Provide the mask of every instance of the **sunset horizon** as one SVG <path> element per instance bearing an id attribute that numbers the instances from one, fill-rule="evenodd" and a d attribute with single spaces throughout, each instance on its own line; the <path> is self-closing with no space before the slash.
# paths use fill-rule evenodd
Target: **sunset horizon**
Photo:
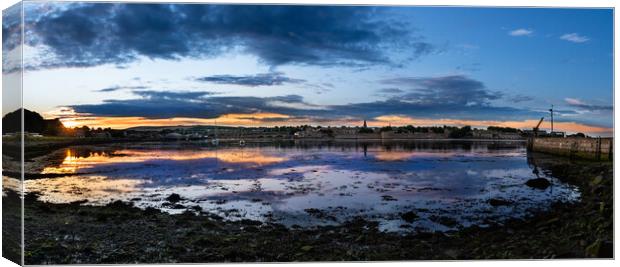
<path id="1" fill-rule="evenodd" d="M 541 129 L 551 129 L 550 107 L 554 106 L 554 130 L 598 136 L 613 135 L 612 68 L 611 11 L 602 9 L 496 8 L 477 8 L 326 6 L 301 6 L 145 4 L 49 3 L 26 2 L 25 32 L 24 45 L 24 107 L 51 119 L 58 118 L 68 127 L 83 126 L 122 129 L 140 126 L 206 125 L 212 124 L 247 127 L 297 125 L 354 126 L 365 120 L 372 126 L 469 126 L 481 128 L 499 126 L 530 130 L 544 117 Z M 18 52 L 21 45 L 8 42 L 4 47 L 5 59 Z M 3 28 L 8 36 L 20 33 L 10 26 L 18 23 L 6 20 Z M 4 70 L 8 77 L 19 75 L 15 65 Z M 17 63 L 6 59 L 7 66 Z M 447 15 L 451 21 L 440 20 Z"/>
<path id="2" fill-rule="evenodd" d="M 302 126 L 304 125 L 330 127 L 360 127 L 366 121 L 369 127 L 381 127 L 392 126 L 396 127 L 407 126 L 439 127 L 446 126 L 462 127 L 467 126 L 484 129 L 488 127 L 508 127 L 523 130 L 530 130 L 537 125 L 538 120 L 511 121 L 487 121 L 440 119 L 436 120 L 420 119 L 396 116 L 381 116 L 370 120 L 358 120 L 354 119 L 348 120 L 324 122 L 308 121 L 262 122 L 261 118 L 273 118 L 288 119 L 287 115 L 281 114 L 227 114 L 220 117 L 210 119 L 188 118 L 149 119 L 142 117 L 111 117 L 105 118 L 82 116 L 84 117 L 46 116 L 45 119 L 59 119 L 68 128 L 82 127 L 86 126 L 90 128 L 110 128 L 120 130 L 124 130 L 139 127 L 168 127 L 211 126 L 248 127 Z M 570 122 L 554 122 L 554 130 L 569 134 L 582 133 L 594 136 L 613 136 L 613 128 L 600 127 Z M 540 130 L 551 130 L 550 122 L 542 122 Z"/>

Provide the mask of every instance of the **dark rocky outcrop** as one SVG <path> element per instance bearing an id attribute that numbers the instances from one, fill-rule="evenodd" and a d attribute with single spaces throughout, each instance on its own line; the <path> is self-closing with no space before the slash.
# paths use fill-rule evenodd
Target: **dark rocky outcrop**
<path id="1" fill-rule="evenodd" d="M 173 193 L 167 197 L 166 200 L 171 203 L 176 203 L 182 200 L 181 196 L 179 194 Z"/>
<path id="2" fill-rule="evenodd" d="M 494 199 L 489 199 L 488 203 L 492 206 L 496 207 L 499 206 L 507 206 L 512 204 L 512 202 L 502 199 L 498 199 L 492 198 Z"/>
<path id="3" fill-rule="evenodd" d="M 404 213 L 400 214 L 402 219 L 407 222 L 410 223 L 414 222 L 419 216 L 414 212 L 412 211 L 411 211 Z"/>
<path id="4" fill-rule="evenodd" d="M 526 182 L 526 185 L 534 188 L 543 190 L 547 188 L 551 185 L 551 182 L 548 180 L 544 178 L 537 178 L 535 179 L 531 179 Z"/>

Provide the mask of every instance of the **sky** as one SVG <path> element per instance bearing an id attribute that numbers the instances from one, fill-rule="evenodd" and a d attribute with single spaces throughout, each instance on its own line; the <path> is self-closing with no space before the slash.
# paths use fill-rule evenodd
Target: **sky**
<path id="1" fill-rule="evenodd" d="M 554 107 L 555 130 L 607 136 L 613 132 L 613 11 L 609 9 L 491 8 L 445 7 L 234 5 L 176 4 L 47 3 L 26 2 L 23 51 L 24 83 L 24 107 L 39 112 L 47 118 L 60 118 L 67 127 L 81 126 L 123 128 L 146 126 L 207 124 L 251 126 L 298 125 L 306 124 L 330 126 L 359 125 L 366 119 L 370 126 L 407 125 L 503 126 L 530 129 L 544 116 L 543 128 L 550 128 L 549 108 Z M 4 76 L 19 75 L 18 61 L 11 60 L 20 50 L 18 19 L 11 19 L 11 12 L 5 12 L 3 22 L 3 69 Z"/>

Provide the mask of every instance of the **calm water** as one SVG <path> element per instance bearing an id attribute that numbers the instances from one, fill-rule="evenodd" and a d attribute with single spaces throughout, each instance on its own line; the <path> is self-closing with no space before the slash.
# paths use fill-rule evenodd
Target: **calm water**
<path id="1" fill-rule="evenodd" d="M 385 144 L 328 143 L 297 143 L 249 145 L 244 147 L 221 145 L 216 148 L 205 143 L 161 143 L 75 147 L 60 150 L 48 156 L 35 159 L 41 165 L 35 170 L 42 173 L 66 173 L 63 177 L 26 181 L 26 190 L 40 192 L 42 200 L 58 203 L 85 200 L 92 205 L 102 205 L 114 200 L 132 201 L 139 207 L 156 207 L 171 213 L 179 213 L 196 206 L 230 220 L 237 220 L 245 218 L 308 227 L 342 222 L 357 216 L 379 221 L 382 229 L 392 231 L 415 229 L 441 231 L 474 224 L 483 226 L 490 221 L 500 221 L 510 217 L 521 217 L 538 210 L 547 208 L 552 201 L 574 201 L 580 196 L 576 189 L 540 172 L 534 172 L 535 166 L 528 164 L 524 143 L 460 142 L 417 141 L 417 142 Z M 551 179 L 553 185 L 545 190 L 529 188 L 523 183 L 538 176 Z M 167 206 L 165 198 L 172 193 L 178 193 L 183 199 L 178 207 Z M 513 205 L 494 207 L 487 203 L 492 197 L 512 201 Z M 412 223 L 405 222 L 399 214 L 414 211 L 420 217 Z"/>

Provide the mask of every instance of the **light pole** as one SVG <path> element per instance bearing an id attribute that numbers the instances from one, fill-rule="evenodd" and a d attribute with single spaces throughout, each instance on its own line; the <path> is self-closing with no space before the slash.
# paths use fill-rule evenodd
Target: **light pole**
<path id="1" fill-rule="evenodd" d="M 551 132 L 552 134 L 554 130 L 553 123 L 553 105 L 551 105 L 551 109 L 549 109 L 549 110 L 551 114 Z"/>

